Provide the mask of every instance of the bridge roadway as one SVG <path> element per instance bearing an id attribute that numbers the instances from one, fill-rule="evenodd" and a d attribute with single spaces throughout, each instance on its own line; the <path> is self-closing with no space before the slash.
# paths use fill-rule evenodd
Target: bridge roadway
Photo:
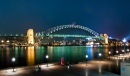
<path id="1" fill-rule="evenodd" d="M 39 34 L 35 35 L 35 38 L 42 39 L 46 37 L 55 38 L 53 37 L 57 37 L 61 38 L 59 37 L 67 38 L 65 37 L 69 38 L 67 37 L 74 38 L 89 38 L 87 39 L 91 38 L 94 39 L 98 40 L 96 39 L 103 41 L 105 40 L 105 38 L 101 36 L 94 36 L 82 35 L 66 35 L 54 34 L 50 34 L 45 36 L 43 35 L 37 35 Z"/>
<path id="2" fill-rule="evenodd" d="M 78 37 L 91 38 L 97 38 L 104 39 L 104 37 L 98 36 L 94 36 L 82 35 L 64 35 L 56 34 L 44 35 L 39 35 L 37 34 L 33 37 Z M 10 36 L 6 35 L 4 36 L 0 36 L 0 38 L 21 38 L 19 37 L 23 38 L 22 37 L 28 38 L 27 37 L 26 35 L 20 35 Z"/>
<path id="3" fill-rule="evenodd" d="M 79 37 L 92 38 L 104 38 L 100 36 L 94 36 L 82 35 L 66 35 L 54 34 L 49 34 L 51 35 L 46 35 L 47 38 L 47 36 L 50 37 Z M 43 35 L 36 35 L 37 38 L 38 36 L 41 37 L 46 37 Z"/>

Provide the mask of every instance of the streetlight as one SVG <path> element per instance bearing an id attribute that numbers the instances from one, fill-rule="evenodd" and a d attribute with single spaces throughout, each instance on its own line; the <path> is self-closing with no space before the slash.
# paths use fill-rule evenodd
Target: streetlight
<path id="1" fill-rule="evenodd" d="M 121 51 L 124 53 L 124 50 Z"/>
<path id="2" fill-rule="evenodd" d="M 124 44 L 124 53 L 125 51 L 126 39 L 125 38 L 122 40 Z M 122 49 L 122 51 L 123 51 L 123 50 Z"/>
<path id="3" fill-rule="evenodd" d="M 86 64 L 87 66 L 88 55 L 84 56 L 86 57 Z"/>
<path id="4" fill-rule="evenodd" d="M 124 52 L 126 51 L 122 50 L 123 54 L 124 57 L 125 53 Z"/>
<path id="5" fill-rule="evenodd" d="M 129 49 L 127 49 L 127 52 L 129 52 Z M 130 53 L 128 53 L 128 57 L 129 59 L 129 55 Z"/>
<path id="6" fill-rule="evenodd" d="M 110 56 L 111 52 L 109 50 L 109 58 L 110 60 Z"/>
<path id="7" fill-rule="evenodd" d="M 129 59 L 129 49 L 126 50 L 128 54 L 126 55 L 128 55 L 127 59 Z"/>
<path id="8" fill-rule="evenodd" d="M 3 44 L 4 40 L 1 40 L 3 46 Z"/>
<path id="9" fill-rule="evenodd" d="M 129 52 L 129 49 L 127 49 L 127 52 Z"/>
<path id="10" fill-rule="evenodd" d="M 115 52 L 118 54 L 118 51 Z M 118 59 L 118 56 L 117 57 Z"/>
<path id="11" fill-rule="evenodd" d="M 7 40 L 6 42 L 9 43 L 11 41 Z"/>
<path id="12" fill-rule="evenodd" d="M 109 53 L 110 54 L 111 54 L 110 50 Z"/>
<path id="13" fill-rule="evenodd" d="M 125 55 L 125 51 L 123 50 L 122 49 L 123 55 L 124 56 Z"/>
<path id="14" fill-rule="evenodd" d="M 118 51 L 115 52 L 118 54 Z"/>
<path id="15" fill-rule="evenodd" d="M 48 60 L 49 56 L 47 55 L 46 54 L 47 64 L 47 68 L 48 66 Z"/>
<path id="16" fill-rule="evenodd" d="M 99 52 L 100 61 L 101 63 L 101 58 L 102 54 L 100 53 Z"/>
<path id="17" fill-rule="evenodd" d="M 124 44 L 124 50 L 121 51 L 124 53 L 125 56 L 125 44 L 126 46 L 125 42 L 126 44 L 126 39 L 125 38 L 122 40 Z M 124 59 L 124 58 L 123 57 L 123 59 Z"/>
<path id="18" fill-rule="evenodd" d="M 13 66 L 13 73 L 14 71 L 14 66 L 15 58 L 12 58 Z"/>

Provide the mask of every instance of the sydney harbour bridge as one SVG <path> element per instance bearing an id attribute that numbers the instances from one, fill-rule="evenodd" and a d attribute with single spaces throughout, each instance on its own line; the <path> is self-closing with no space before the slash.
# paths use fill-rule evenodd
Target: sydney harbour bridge
<path id="1" fill-rule="evenodd" d="M 64 25 L 53 27 L 47 30 L 43 30 L 42 32 L 38 32 L 34 33 L 33 29 L 29 29 L 27 32 L 27 34 L 23 34 L 19 35 L 18 34 L 14 35 L 10 34 L 11 35 L 5 35 L 7 34 L 1 35 L 0 33 L 0 38 L 1 42 L 0 43 L 3 44 L 7 44 L 20 45 L 18 44 L 22 45 L 26 45 L 30 44 L 33 45 L 37 44 L 42 45 L 40 44 L 47 45 L 70 45 L 77 44 L 75 45 L 90 44 L 94 44 L 98 43 L 99 45 L 99 43 L 104 44 L 108 44 L 108 38 L 107 34 L 101 34 L 99 35 L 98 33 L 91 29 L 90 28 L 79 25 L 75 25 L 74 24 L 70 25 Z"/>

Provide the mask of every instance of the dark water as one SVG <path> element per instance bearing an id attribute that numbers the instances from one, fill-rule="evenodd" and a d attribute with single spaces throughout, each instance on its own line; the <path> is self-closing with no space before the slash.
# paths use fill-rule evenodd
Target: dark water
<path id="1" fill-rule="evenodd" d="M 40 46 L 36 47 L 0 47 L 0 69 L 11 67 L 13 66 L 12 60 L 10 60 L 14 57 L 16 58 L 15 65 L 16 66 L 28 66 L 38 64 L 46 63 L 47 61 L 48 60 L 44 57 L 47 55 L 49 56 L 48 61 L 49 62 L 60 62 L 60 59 L 63 57 L 64 58 L 66 62 L 76 63 L 86 60 L 85 56 L 88 55 L 88 60 L 97 59 L 99 58 L 99 53 L 102 53 L 102 58 L 107 58 L 108 56 L 108 52 L 111 51 L 111 55 L 113 55 L 117 53 L 114 51 L 118 50 L 120 54 L 122 49 L 123 48 L 111 47 L 111 48 L 106 46 L 96 47 L 79 46 L 45 46 L 47 47 L 43 46 Z M 116 68 L 118 68 L 118 72 L 114 72 L 118 74 L 119 74 L 119 66 Z M 113 65 L 110 66 L 113 67 Z M 116 63 L 115 64 L 116 66 Z"/>

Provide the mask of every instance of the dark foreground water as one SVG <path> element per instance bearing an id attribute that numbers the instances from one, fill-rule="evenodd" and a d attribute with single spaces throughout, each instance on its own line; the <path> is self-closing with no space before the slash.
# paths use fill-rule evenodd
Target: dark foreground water
<path id="1" fill-rule="evenodd" d="M 103 58 L 107 58 L 109 56 L 108 52 L 110 51 L 112 56 L 113 55 L 116 54 L 116 50 L 118 50 L 120 54 L 123 48 L 121 47 L 111 47 L 105 46 L 95 47 L 79 46 L 39 46 L 35 47 L 31 46 L 33 47 L 0 47 L 0 69 L 11 67 L 14 65 L 17 66 L 30 66 L 32 65 L 46 63 L 47 61 L 50 62 L 60 62 L 61 58 L 64 58 L 65 62 L 67 62 L 76 63 L 81 62 L 86 60 L 86 57 L 84 56 L 88 55 L 88 60 Z M 12 63 L 12 60 L 11 60 L 14 56 L 16 59 L 15 63 Z M 118 68 L 116 73 L 118 74 L 120 73 L 119 70 L 120 69 L 119 66 L 115 66 Z M 48 60 L 44 57 L 47 55 L 49 56 Z M 103 54 L 101 55 L 103 56 L 99 57 L 99 53 Z M 112 69 L 114 65 L 112 65 L 111 67 Z M 128 49 L 127 47 L 126 49 Z"/>

